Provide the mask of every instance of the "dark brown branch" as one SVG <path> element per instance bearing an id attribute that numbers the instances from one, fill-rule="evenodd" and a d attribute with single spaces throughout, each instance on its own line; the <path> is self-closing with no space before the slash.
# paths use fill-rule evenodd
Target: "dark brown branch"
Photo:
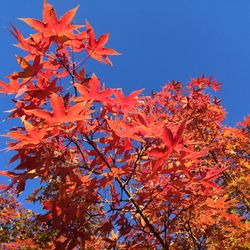
<path id="1" fill-rule="evenodd" d="M 121 188 L 126 194 L 131 202 L 135 208 L 137 213 L 141 216 L 147 226 L 156 239 L 158 240 L 163 249 L 168 250 L 169 248 L 168 246 L 161 237 L 154 227 L 150 222 L 146 216 L 145 216 L 137 203 L 133 198 L 133 197 L 122 182 L 118 177 L 115 177 L 115 179 Z M 91 147 L 95 150 L 98 155 L 102 160 L 111 172 L 112 172 L 110 164 L 108 163 L 106 159 L 103 155 L 99 150 L 95 143 L 89 139 L 89 138 L 86 134 L 85 137 Z"/>
<path id="2" fill-rule="evenodd" d="M 138 153 L 135 161 L 133 165 L 132 171 L 130 175 L 124 184 L 125 185 L 127 185 L 131 179 L 135 172 L 138 165 L 138 161 L 140 160 L 144 153 L 147 149 L 149 146 L 150 145 L 145 145 L 145 146 L 141 148 L 141 149 Z"/>

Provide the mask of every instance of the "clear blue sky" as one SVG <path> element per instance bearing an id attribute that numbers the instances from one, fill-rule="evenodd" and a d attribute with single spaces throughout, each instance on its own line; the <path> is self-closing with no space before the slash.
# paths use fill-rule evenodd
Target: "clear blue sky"
<path id="1" fill-rule="evenodd" d="M 240 120 L 249 113 L 250 107 L 250 27 L 250 0 L 155 0 L 128 0 L 124 1 L 118 0 L 48 0 L 55 8 L 59 15 L 79 4 L 80 6 L 75 21 L 82 24 L 86 18 L 93 26 L 97 35 L 108 32 L 112 32 L 108 45 L 122 53 L 121 57 L 112 57 L 113 67 L 103 65 L 93 62 L 88 63 L 87 68 L 88 72 L 94 72 L 105 81 L 107 87 L 122 87 L 126 93 L 136 89 L 146 88 L 145 93 L 149 94 L 152 90 L 160 90 L 162 86 L 170 80 L 186 82 L 192 77 L 203 75 L 215 77 L 218 81 L 223 83 L 222 92 L 217 95 L 223 100 L 222 104 L 228 112 L 226 124 L 234 126 Z M 17 19 L 17 17 L 28 17 L 41 18 L 43 0 L 9 0 L 1 2 L 0 15 L 0 31 L 1 37 L 0 50 L 1 54 L 0 61 L 1 68 L 0 73 L 0 79 L 18 68 L 14 55 L 20 53 L 18 49 L 11 45 L 16 42 L 4 28 L 10 21 L 27 35 L 31 32 L 26 25 Z M 0 120 L 7 116 L 1 111 L 11 109 L 10 96 L 1 96 L 0 107 Z M 1 123 L 0 134 L 4 134 L 15 122 Z M 10 157 L 1 151 L 1 169 Z M 1 137 L 0 148 L 5 148 L 5 139 Z"/>

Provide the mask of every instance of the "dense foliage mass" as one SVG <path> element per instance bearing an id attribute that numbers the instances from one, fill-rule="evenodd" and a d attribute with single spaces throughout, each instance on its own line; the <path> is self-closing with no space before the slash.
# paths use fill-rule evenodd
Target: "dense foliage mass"
<path id="1" fill-rule="evenodd" d="M 154 92 L 151 96 L 141 96 L 142 90 L 137 90 L 126 97 L 121 89 L 106 88 L 98 76 L 86 74 L 85 61 L 91 58 L 108 65 L 112 64 L 108 56 L 120 54 L 114 50 L 105 47 L 110 34 L 105 34 L 97 38 L 91 25 L 87 22 L 85 26 L 72 23 L 77 7 L 58 18 L 52 6 L 44 0 L 43 21 L 30 18 L 20 18 L 36 31 L 26 39 L 16 27 L 12 26 L 11 32 L 18 42 L 18 47 L 28 53 L 23 57 L 17 56 L 17 61 L 22 70 L 9 74 L 7 82 L 0 81 L 0 92 L 13 95 L 14 108 L 10 111 L 9 119 L 20 118 L 20 126 L 13 128 L 6 136 L 12 140 L 8 145 L 8 149 L 17 152 L 9 162 L 15 167 L 13 171 L 1 171 L 1 175 L 12 179 L 11 185 L 1 187 L 3 191 L 0 197 L 0 244 L 3 249 L 250 249 L 249 234 L 249 154 L 250 120 L 249 116 L 235 128 L 224 126 L 225 112 L 220 104 L 220 100 L 209 95 L 207 89 L 219 90 L 220 84 L 213 79 L 204 77 L 193 79 L 186 85 L 179 82 L 170 82 L 158 92 Z M 27 180 L 37 178 L 41 184 L 26 200 L 43 205 L 45 214 L 36 214 L 21 207 L 15 197 L 27 188 L 31 190 L 31 186 L 26 185 Z"/>

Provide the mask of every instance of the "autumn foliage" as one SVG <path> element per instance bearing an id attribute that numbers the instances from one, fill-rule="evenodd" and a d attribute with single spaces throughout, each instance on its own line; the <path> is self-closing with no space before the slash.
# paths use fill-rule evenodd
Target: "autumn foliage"
<path id="1" fill-rule="evenodd" d="M 9 75 L 7 81 L 0 81 L 1 93 L 12 95 L 14 108 L 10 111 L 9 119 L 19 118 L 20 124 L 5 135 L 9 138 L 8 149 L 16 152 L 9 162 L 14 170 L 3 170 L 0 174 L 12 179 L 11 185 L 2 188 L 3 192 L 0 198 L 0 241 L 4 249 L 244 249 L 250 249 L 249 234 L 249 154 L 250 120 L 249 116 L 235 128 L 224 126 L 225 112 L 218 99 L 210 97 L 211 90 L 218 91 L 221 85 L 211 78 L 201 77 L 192 80 L 186 85 L 179 82 L 170 82 L 158 92 L 154 92 L 149 96 L 142 96 L 142 90 L 137 90 L 126 96 L 121 89 L 105 87 L 100 76 L 87 74 L 86 61 L 92 59 L 112 66 L 109 56 L 120 54 L 116 51 L 105 47 L 110 34 L 101 35 L 98 39 L 88 21 L 85 25 L 76 25 L 72 21 L 78 7 L 72 9 L 59 18 L 51 5 L 44 1 L 43 21 L 30 18 L 19 18 L 34 29 L 35 33 L 26 38 L 13 24 L 10 31 L 17 41 L 17 46 L 27 53 L 25 57 L 16 56 L 21 69 Z M 43 205 L 44 213 L 38 214 L 26 210 L 15 200 L 15 196 L 27 189 L 33 190 L 26 182 L 36 178 L 40 181 L 40 187 L 27 197 L 28 201 Z"/>

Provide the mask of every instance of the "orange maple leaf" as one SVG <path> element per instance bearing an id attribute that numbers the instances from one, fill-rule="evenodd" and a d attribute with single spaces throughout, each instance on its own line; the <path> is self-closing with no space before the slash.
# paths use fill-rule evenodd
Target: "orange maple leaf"
<path id="1" fill-rule="evenodd" d="M 29 145 L 32 146 L 39 144 L 44 138 L 49 130 L 52 130 L 49 128 L 45 128 L 39 129 L 34 126 L 25 120 L 23 121 L 26 132 L 24 131 L 12 131 L 5 135 L 3 136 L 6 136 L 10 138 L 19 141 L 15 143 L 11 143 L 10 146 L 11 149 L 19 149 Z"/>
<path id="2" fill-rule="evenodd" d="M 17 60 L 18 63 L 23 70 L 24 71 L 18 72 L 13 73 L 12 77 L 15 78 L 22 78 L 26 79 L 27 78 L 31 78 L 35 76 L 42 68 L 43 67 L 43 63 L 41 63 L 41 57 L 39 56 L 35 56 L 34 61 L 32 65 L 30 65 L 26 59 L 19 56 L 16 56 Z"/>
<path id="3" fill-rule="evenodd" d="M 18 80 L 16 79 L 12 79 L 14 78 L 10 77 L 9 76 L 10 80 L 9 84 L 6 83 L 2 81 L 0 81 L 0 87 L 3 87 L 0 89 L 0 93 L 13 94 L 17 93 L 18 90 L 20 86 L 19 87 Z"/>

